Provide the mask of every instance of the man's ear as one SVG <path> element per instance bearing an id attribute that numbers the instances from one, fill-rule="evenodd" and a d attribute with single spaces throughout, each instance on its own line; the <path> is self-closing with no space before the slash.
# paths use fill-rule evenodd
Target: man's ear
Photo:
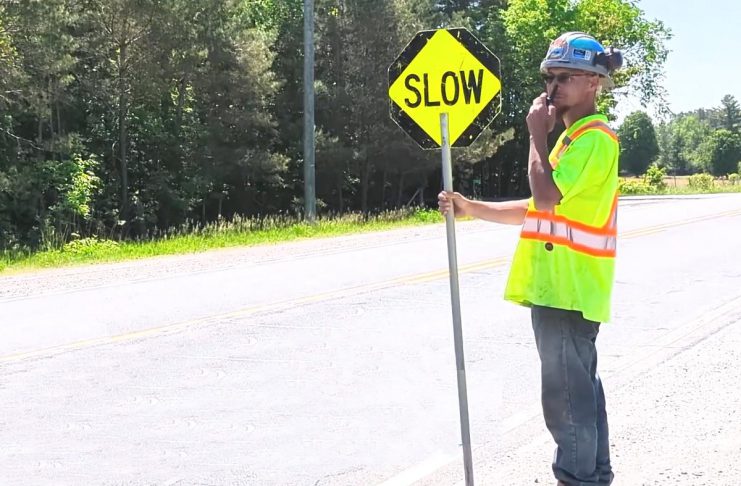
<path id="1" fill-rule="evenodd" d="M 590 89 L 593 89 L 596 97 L 600 94 L 600 89 L 602 85 L 601 78 L 600 76 L 592 76 L 588 79 L 590 79 Z"/>

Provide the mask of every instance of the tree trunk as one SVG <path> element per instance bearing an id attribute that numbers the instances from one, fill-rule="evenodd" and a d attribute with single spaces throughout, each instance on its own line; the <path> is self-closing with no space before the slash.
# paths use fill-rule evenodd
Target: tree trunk
<path id="1" fill-rule="evenodd" d="M 381 199 L 381 209 L 384 210 L 386 209 L 386 187 L 388 176 L 387 170 L 385 168 L 382 173 L 382 179 L 381 196 L 380 201 Z"/>
<path id="2" fill-rule="evenodd" d="M 187 80 L 185 74 L 179 83 L 179 89 L 177 105 L 176 114 L 176 123 L 175 132 L 179 134 L 181 129 L 185 100 L 185 95 L 187 87 Z"/>
<path id="3" fill-rule="evenodd" d="M 54 105 L 53 82 L 51 78 L 48 81 L 48 98 L 49 116 L 50 138 L 50 145 L 53 149 L 55 139 L 54 120 Z"/>
<path id="4" fill-rule="evenodd" d="M 340 173 L 337 180 L 338 200 L 338 205 L 339 213 L 342 214 L 344 213 L 344 201 L 343 190 L 344 174 Z"/>
<path id="5" fill-rule="evenodd" d="M 404 182 L 406 173 L 402 172 L 399 177 L 398 188 L 396 207 L 398 208 L 402 206 L 403 202 Z"/>
<path id="6" fill-rule="evenodd" d="M 40 116 L 38 120 L 37 131 L 37 144 L 38 146 L 42 146 L 43 140 L 43 120 Z"/>
<path id="7" fill-rule="evenodd" d="M 361 171 L 361 210 L 363 214 L 368 214 L 368 195 L 369 191 L 370 166 L 371 165 L 367 157 L 363 164 Z"/>
<path id="8" fill-rule="evenodd" d="M 419 202 L 419 207 L 424 207 L 425 205 L 425 189 L 427 188 L 428 184 L 428 178 L 429 177 L 425 176 L 424 180 L 421 186 L 420 185 Z"/>
<path id="9" fill-rule="evenodd" d="M 55 88 L 54 105 L 56 113 L 57 136 L 62 137 L 64 134 L 60 104 L 59 94 L 62 90 L 60 86 L 60 81 L 56 79 L 55 84 Z"/>
<path id="10" fill-rule="evenodd" d="M 60 106 L 58 99 L 55 103 L 56 108 L 57 126 L 57 133 L 60 137 L 64 135 L 64 129 L 62 124 L 62 120 Z"/>
<path id="11" fill-rule="evenodd" d="M 120 46 L 118 79 L 119 83 L 119 111 L 118 115 L 119 121 L 119 152 L 121 176 L 121 200 L 120 205 L 121 217 L 125 219 L 128 217 L 128 172 L 127 149 L 127 125 L 128 99 L 125 78 L 125 64 L 127 60 L 127 46 L 125 43 Z"/>

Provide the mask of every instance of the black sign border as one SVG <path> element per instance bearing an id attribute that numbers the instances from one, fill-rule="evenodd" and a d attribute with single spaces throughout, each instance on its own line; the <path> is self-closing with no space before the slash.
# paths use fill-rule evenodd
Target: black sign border
<path id="1" fill-rule="evenodd" d="M 446 30 L 457 40 L 485 67 L 497 76 L 501 84 L 501 62 L 491 51 L 470 32 L 464 28 L 451 28 Z M 502 105 L 502 88 L 499 92 L 479 114 L 455 142 L 451 147 L 467 147 L 471 145 L 491 122 L 501 113 Z M 389 89 L 413 60 L 426 45 L 437 30 L 419 31 L 388 69 L 389 83 Z M 418 144 L 424 149 L 436 149 L 441 147 L 395 102 L 390 99 L 390 113 L 392 120 Z"/>

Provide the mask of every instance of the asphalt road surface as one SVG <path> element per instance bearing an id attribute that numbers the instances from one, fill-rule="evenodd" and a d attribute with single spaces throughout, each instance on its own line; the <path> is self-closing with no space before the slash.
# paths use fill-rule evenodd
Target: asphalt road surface
<path id="1" fill-rule="evenodd" d="M 463 478 L 444 225 L 195 255 L 0 277 L 0 485 L 409 485 L 459 485 Z M 613 322 L 603 326 L 598 341 L 611 425 L 616 485 L 739 485 L 741 476 L 741 195 L 622 200 L 619 213 L 620 235 Z M 463 320 L 476 485 L 555 484 L 549 473 L 552 445 L 539 412 L 539 366 L 527 309 L 504 302 L 501 298 L 519 228 L 467 221 L 457 226 Z"/>

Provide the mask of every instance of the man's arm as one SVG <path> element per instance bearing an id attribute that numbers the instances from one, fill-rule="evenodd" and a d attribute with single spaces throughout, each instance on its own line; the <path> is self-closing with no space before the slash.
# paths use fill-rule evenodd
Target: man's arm
<path id="1" fill-rule="evenodd" d="M 529 182 L 536 209 L 542 211 L 552 211 L 561 201 L 562 195 L 553 179 L 553 170 L 548 159 L 547 136 L 554 128 L 556 113 L 556 109 L 553 105 L 549 106 L 546 102 L 546 93 L 535 99 L 527 117 L 527 122 L 530 133 L 530 146 L 528 170 Z"/>
<path id="2" fill-rule="evenodd" d="M 547 142 L 545 137 L 535 139 L 532 135 L 530 138 L 530 150 L 528 170 L 529 183 L 533 197 L 536 209 L 540 211 L 552 211 L 556 205 L 560 203 L 562 196 L 553 179 L 553 170 L 549 162 L 547 152 Z"/>
<path id="3" fill-rule="evenodd" d="M 522 225 L 527 214 L 529 199 L 522 200 L 498 202 L 487 202 L 470 200 L 457 193 L 451 193 L 441 192 L 438 197 L 440 210 L 442 214 L 446 214 L 454 204 L 455 216 L 459 217 L 464 216 L 468 216 L 487 221 L 503 224 L 518 225 Z"/>

